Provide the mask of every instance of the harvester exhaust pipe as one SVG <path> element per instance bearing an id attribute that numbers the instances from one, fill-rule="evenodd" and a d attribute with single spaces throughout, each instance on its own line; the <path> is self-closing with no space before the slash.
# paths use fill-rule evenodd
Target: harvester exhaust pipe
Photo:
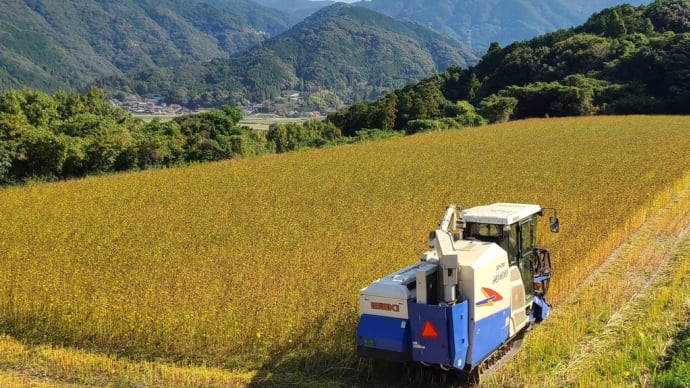
<path id="1" fill-rule="evenodd" d="M 452 233 L 439 229 L 434 232 L 435 238 L 435 247 L 439 259 L 440 269 L 439 273 L 442 279 L 443 289 L 443 301 L 447 303 L 454 302 L 457 298 L 458 270 L 458 253 L 454 244 Z"/>
<path id="2" fill-rule="evenodd" d="M 444 302 L 449 303 L 454 302 L 457 298 L 458 268 L 458 253 L 453 242 L 459 239 L 462 232 L 458 230 L 458 226 L 463 227 L 464 223 L 458 216 L 458 212 L 459 207 L 452 205 L 447 208 L 443 218 L 439 224 L 439 229 L 430 233 L 430 246 L 437 251 L 437 255 L 441 269 L 439 273 L 443 286 L 443 294 L 441 296 Z"/>
<path id="3" fill-rule="evenodd" d="M 457 207 L 454 205 L 450 205 L 447 209 L 442 220 L 439 225 L 440 229 L 447 232 L 453 231 L 449 229 L 451 226 L 455 229 L 456 218 L 457 220 L 457 215 L 456 211 Z"/>
<path id="4" fill-rule="evenodd" d="M 454 205 L 452 205 L 447 208 L 443 218 L 439 224 L 439 229 L 445 231 L 452 236 L 454 241 L 460 240 L 462 238 L 462 234 L 465 227 L 465 223 L 463 219 L 459 214 L 461 207 Z"/>

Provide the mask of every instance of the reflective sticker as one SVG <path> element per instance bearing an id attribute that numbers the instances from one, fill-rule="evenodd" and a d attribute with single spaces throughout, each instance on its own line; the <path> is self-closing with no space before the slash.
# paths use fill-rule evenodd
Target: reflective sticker
<path id="1" fill-rule="evenodd" d="M 426 321 L 423 328 L 421 333 L 423 338 L 429 339 L 433 339 L 438 337 L 438 333 L 436 329 L 431 323 L 430 321 Z"/>

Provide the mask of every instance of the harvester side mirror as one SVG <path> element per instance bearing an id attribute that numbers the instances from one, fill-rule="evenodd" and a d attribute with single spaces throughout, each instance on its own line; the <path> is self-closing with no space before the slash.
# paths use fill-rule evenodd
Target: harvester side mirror
<path id="1" fill-rule="evenodd" d="M 551 218 L 550 216 L 550 231 L 553 233 L 559 233 L 559 221 L 557 217 L 556 216 L 552 216 Z"/>

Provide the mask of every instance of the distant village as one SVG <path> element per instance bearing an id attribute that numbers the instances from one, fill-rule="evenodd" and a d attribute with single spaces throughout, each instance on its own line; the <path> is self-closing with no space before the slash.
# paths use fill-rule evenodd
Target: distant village
<path id="1" fill-rule="evenodd" d="M 111 99 L 110 102 L 115 106 L 119 107 L 132 114 L 151 115 L 181 115 L 194 113 L 192 111 L 178 104 L 167 104 L 160 101 L 160 98 L 143 98 L 134 94 L 130 94 L 125 97 L 123 101 L 115 99 Z"/>
<path id="2" fill-rule="evenodd" d="M 280 116 L 296 118 L 316 118 L 324 116 L 337 111 L 335 108 L 329 108 L 324 111 L 307 109 L 303 111 L 304 101 L 303 96 L 296 92 L 287 92 L 274 101 L 268 100 L 261 103 L 252 103 L 238 107 L 242 112 L 244 116 L 249 116 L 257 114 L 272 114 Z M 159 115 L 164 116 L 192 114 L 196 112 L 178 104 L 167 104 L 161 101 L 161 97 L 153 98 L 144 98 L 135 94 L 128 94 L 123 100 L 111 99 L 110 102 L 115 106 L 119 107 L 132 114 L 137 115 Z"/>

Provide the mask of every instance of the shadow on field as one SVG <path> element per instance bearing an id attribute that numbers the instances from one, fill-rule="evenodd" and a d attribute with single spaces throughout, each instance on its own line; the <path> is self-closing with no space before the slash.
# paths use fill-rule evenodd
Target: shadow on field
<path id="1" fill-rule="evenodd" d="M 467 387 L 466 383 L 453 374 L 442 374 L 438 371 L 425 368 L 421 370 L 416 365 L 408 366 L 403 364 L 376 360 L 362 359 L 356 355 L 356 328 L 359 319 L 354 309 L 348 307 L 335 317 L 331 314 L 320 316 L 314 319 L 311 325 L 296 336 L 299 340 L 274 352 L 269 360 L 265 362 L 248 386 L 252 387 L 283 386 L 322 387 Z"/>
<path id="2" fill-rule="evenodd" d="M 665 355 L 658 362 L 653 383 L 655 386 L 668 387 L 681 387 L 686 386 L 690 380 L 690 321 L 676 334 L 670 347 L 666 351 Z"/>
<path id="3" fill-rule="evenodd" d="M 273 350 L 270 359 L 266 361 L 250 383 L 248 387 L 285 386 L 347 386 L 358 385 L 361 366 L 354 354 L 354 336 L 356 325 L 352 310 L 349 306 L 344 306 L 342 313 L 326 314 L 316 317 L 299 332 L 294 333 L 292 343 Z"/>

